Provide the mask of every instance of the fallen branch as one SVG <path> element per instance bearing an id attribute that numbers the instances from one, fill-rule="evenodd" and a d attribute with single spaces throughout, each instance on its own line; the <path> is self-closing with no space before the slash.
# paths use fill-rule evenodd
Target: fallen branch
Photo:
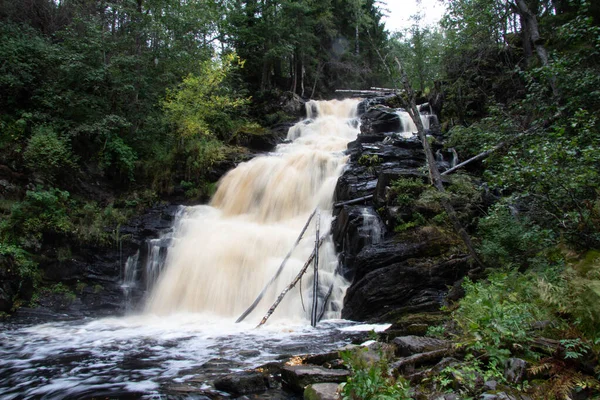
<path id="1" fill-rule="evenodd" d="M 272 314 L 288 292 L 298 283 L 310 265 L 313 260 L 315 256 L 315 251 L 313 251 L 304 265 L 292 282 L 283 290 L 274 303 L 257 326 L 257 328 L 264 324 Z M 318 243 L 318 247 L 320 247 L 329 233 L 329 232 L 321 236 Z"/>
<path id="2" fill-rule="evenodd" d="M 533 133 L 539 128 L 543 129 L 548 127 L 552 123 L 562 115 L 562 112 L 558 112 L 548 119 L 543 121 L 542 123 L 531 127 L 524 131 L 519 133 L 507 140 L 498 144 L 490 149 L 479 154 L 445 171 L 440 175 L 447 175 L 454 172 L 459 169 L 473 162 L 484 159 L 491 155 L 491 154 L 495 152 L 511 145 L 519 139 L 525 136 Z"/>
<path id="3" fill-rule="evenodd" d="M 456 353 L 456 350 L 452 348 L 444 348 L 442 349 L 435 350 L 427 352 L 415 354 L 408 357 L 403 358 L 391 364 L 391 368 L 399 372 L 402 368 L 410 366 L 420 366 L 429 363 L 437 361 L 445 357 L 447 357 Z"/>
<path id="4" fill-rule="evenodd" d="M 334 204 L 334 208 L 341 207 L 346 205 L 350 205 L 360 203 L 364 201 L 367 201 L 373 198 L 373 194 L 361 197 L 346 201 L 340 202 Z"/>
<path id="5" fill-rule="evenodd" d="M 242 322 L 255 308 L 264 296 L 267 290 L 274 281 L 278 278 L 282 271 L 285 265 L 291 256 L 292 253 L 301 240 L 312 219 L 318 210 L 316 208 L 311 214 L 297 239 L 292 248 L 285 257 L 275 274 L 271 279 L 264 287 L 253 303 L 246 310 L 236 321 L 236 323 Z"/>
<path id="6" fill-rule="evenodd" d="M 314 254 L 314 262 L 313 285 L 313 297 L 311 315 L 311 326 L 316 327 L 317 322 L 318 298 L 319 283 L 318 268 L 319 253 L 320 241 L 320 212 L 318 212 L 316 222 L 316 232 Z"/>

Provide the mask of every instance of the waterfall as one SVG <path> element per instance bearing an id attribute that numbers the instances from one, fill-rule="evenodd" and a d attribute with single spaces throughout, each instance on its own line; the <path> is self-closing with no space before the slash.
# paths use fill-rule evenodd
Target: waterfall
<path id="1" fill-rule="evenodd" d="M 279 145 L 273 153 L 242 163 L 223 177 L 210 204 L 185 208 L 184 212 L 178 217 L 172 235 L 172 244 L 166 256 L 165 263 L 146 303 L 146 312 L 163 315 L 181 312 L 207 313 L 225 317 L 237 317 L 250 305 L 275 273 L 285 256 L 289 252 L 314 208 L 321 209 L 320 232 L 327 232 L 331 224 L 334 188 L 346 162 L 345 150 L 348 142 L 355 139 L 359 131 L 356 115 L 357 100 L 311 101 L 306 104 L 308 119 L 290 128 L 287 136 L 292 142 Z M 338 262 L 330 236 L 324 242 L 319 252 L 319 298 L 329 298 L 327 309 L 323 310 L 325 318 L 338 317 L 347 283 L 336 271 Z M 315 222 L 312 222 L 303 239 L 293 252 L 283 272 L 248 319 L 259 320 L 282 290 L 292 281 L 309 257 L 315 246 Z M 302 307 L 312 301 L 312 273 L 307 272 L 302 281 L 301 288 L 294 288 L 273 314 L 272 319 L 308 319 L 311 311 Z"/>
<path id="2" fill-rule="evenodd" d="M 412 135 L 417 133 L 417 128 L 409 113 L 402 109 L 398 109 L 396 112 L 400 119 L 401 125 L 401 130 L 400 134 L 405 137 L 411 137 Z M 425 130 L 429 130 L 433 121 L 433 123 L 437 122 L 437 117 L 432 112 L 428 112 L 428 110 L 420 110 L 420 118 L 422 123 Z"/>

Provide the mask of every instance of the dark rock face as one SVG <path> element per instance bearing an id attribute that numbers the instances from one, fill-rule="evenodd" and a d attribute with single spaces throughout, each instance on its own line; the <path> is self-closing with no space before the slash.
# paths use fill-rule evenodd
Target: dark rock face
<path id="1" fill-rule="evenodd" d="M 262 392 L 267 390 L 268 388 L 265 377 L 261 373 L 252 371 L 245 371 L 238 373 L 230 374 L 216 379 L 214 383 L 215 388 L 218 390 L 237 395 Z"/>
<path id="2" fill-rule="evenodd" d="M 361 131 L 369 131 L 375 133 L 400 132 L 402 127 L 401 121 L 399 115 L 394 110 L 383 107 L 378 107 L 376 108 L 371 108 L 364 113 L 361 117 Z"/>
<path id="3" fill-rule="evenodd" d="M 394 110 L 381 107 L 366 109 L 371 104 L 358 106 L 366 108 L 361 118 L 361 131 L 356 140 L 348 145 L 350 160 L 335 189 L 335 201 L 341 203 L 365 197 L 360 203 L 343 204 L 334 209 L 333 235 L 345 276 L 353 281 L 344 300 L 343 318 L 362 321 L 392 321 L 409 312 L 435 312 L 442 305 L 449 288 L 469 271 L 468 257 L 456 253 L 457 238 L 434 227 L 422 227 L 405 234 L 395 234 L 393 230 L 403 216 L 401 208 L 396 206 L 390 193 L 391 183 L 402 177 L 417 178 L 426 182 L 429 178 L 421 171 L 426 165 L 421 143 L 417 137 L 403 138 L 393 133 L 400 128 L 400 120 Z M 377 220 L 377 232 L 383 232 L 377 240 L 373 240 L 371 231 L 365 229 L 365 217 Z M 446 168 L 449 164 L 440 158 L 437 167 Z M 434 151 L 442 148 L 438 145 L 433 144 Z M 411 327 L 420 332 L 419 327 Z"/>
<path id="4" fill-rule="evenodd" d="M 360 279 L 355 281 L 347 292 L 342 313 L 343 318 L 354 320 L 386 321 L 393 320 L 404 312 L 412 312 L 435 311 L 439 309 L 447 291 L 447 285 L 464 276 L 469 268 L 467 256 L 440 262 L 428 259 L 413 259 L 402 262 L 393 263 L 374 270 L 370 270 Z"/>
<path id="5" fill-rule="evenodd" d="M 281 374 L 284 388 L 288 389 L 295 392 L 302 393 L 307 385 L 317 383 L 324 383 L 329 382 L 338 383 L 345 382 L 350 375 L 350 371 L 337 369 L 327 369 L 322 367 L 311 365 L 298 365 L 294 366 L 285 366 L 282 370 Z"/>
<path id="6" fill-rule="evenodd" d="M 401 337 L 398 337 L 393 340 L 393 343 L 396 347 L 396 355 L 400 357 L 405 357 L 420 353 L 449 348 L 451 344 L 449 341 L 431 338 L 416 336 L 405 336 Z"/>

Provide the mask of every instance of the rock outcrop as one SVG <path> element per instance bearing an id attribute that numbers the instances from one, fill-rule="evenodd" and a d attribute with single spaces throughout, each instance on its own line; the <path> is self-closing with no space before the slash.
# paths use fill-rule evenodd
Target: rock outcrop
<path id="1" fill-rule="evenodd" d="M 449 287 L 468 273 L 470 265 L 468 257 L 460 251 L 460 243 L 452 232 L 432 226 L 419 226 L 400 232 L 393 232 L 403 217 L 402 208 L 395 205 L 390 189 L 394 181 L 400 178 L 408 178 L 427 181 L 425 157 L 420 142 L 416 136 L 408 137 L 399 134 L 401 126 L 398 114 L 392 109 L 383 106 L 390 98 L 370 99 L 359 106 L 361 112 L 361 131 L 356 140 L 348 145 L 350 160 L 335 189 L 335 201 L 342 204 L 334 209 L 333 238 L 339 252 L 344 274 L 352 283 L 346 294 L 342 316 L 347 319 L 363 321 L 379 321 L 394 322 L 406 313 L 436 312 L 442 304 Z M 448 163 L 442 159 L 443 151 L 434 139 L 433 147 L 441 155 L 437 166 L 442 169 L 450 167 Z M 344 204 L 350 200 L 365 198 L 358 203 Z"/>

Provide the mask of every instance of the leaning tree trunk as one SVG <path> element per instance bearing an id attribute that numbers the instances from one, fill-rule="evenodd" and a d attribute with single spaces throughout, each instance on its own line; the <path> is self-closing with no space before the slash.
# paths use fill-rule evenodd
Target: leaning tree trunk
<path id="1" fill-rule="evenodd" d="M 442 194 L 441 201 L 443 207 L 455 231 L 461 238 L 472 258 L 480 266 L 484 266 L 479 258 L 472 243 L 471 238 L 462 225 L 455 210 L 446 194 L 441 175 L 437 167 L 435 158 L 426 136 L 424 127 L 420 118 L 420 114 L 416 105 L 416 95 L 401 64 L 397 58 L 394 59 L 397 63 L 407 98 L 405 100 L 407 110 L 417 128 L 419 138 L 421 142 L 426 156 L 431 184 Z"/>
<path id="2" fill-rule="evenodd" d="M 514 0 L 515 2 L 511 4 L 513 9 L 517 12 L 521 19 L 523 26 L 523 33 L 529 36 L 523 38 L 524 42 L 529 41 L 534 48 L 542 65 L 546 67 L 549 63 L 549 58 L 548 53 L 544 45 L 543 40 L 539 32 L 539 27 L 536 16 L 529 8 L 525 0 Z M 556 85 L 556 76 L 550 77 L 550 84 L 554 97 L 558 97 L 558 91 Z"/>

